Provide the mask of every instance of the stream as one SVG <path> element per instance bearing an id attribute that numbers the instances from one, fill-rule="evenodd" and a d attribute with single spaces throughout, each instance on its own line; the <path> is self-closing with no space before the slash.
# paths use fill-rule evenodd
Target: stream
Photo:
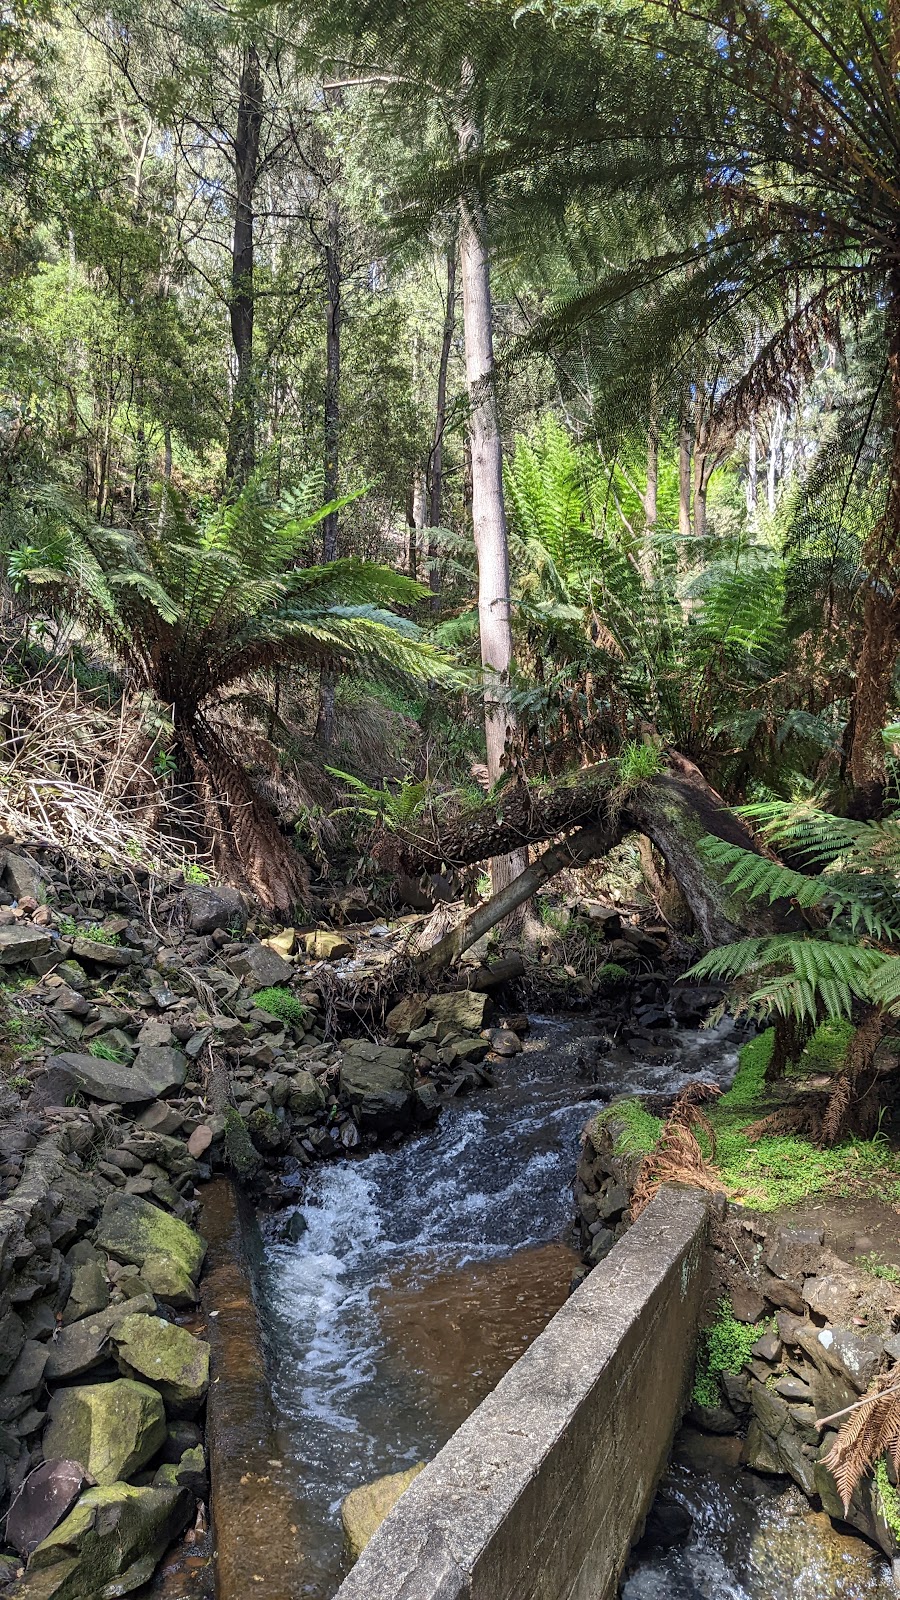
<path id="1" fill-rule="evenodd" d="M 573 1180 L 579 1132 L 608 1090 L 675 1090 L 695 1076 L 727 1085 L 737 1062 L 727 1020 L 711 1032 L 678 1031 L 669 1060 L 605 1062 L 605 1042 L 583 1018 L 536 1019 L 523 1054 L 497 1067 L 495 1087 L 446 1106 L 436 1127 L 401 1145 L 319 1168 L 310 1176 L 294 1227 L 306 1227 L 296 1243 L 284 1243 L 285 1214 L 269 1222 L 261 1276 L 262 1310 L 271 1352 L 282 1464 L 297 1491 L 298 1541 L 304 1560 L 298 1595 L 330 1600 L 345 1573 L 339 1505 L 351 1488 L 432 1457 L 564 1303 L 577 1258 L 570 1246 Z M 737 1440 L 709 1440 L 684 1429 L 664 1484 L 666 1495 L 689 1511 L 694 1523 L 686 1543 L 665 1551 L 637 1552 L 622 1586 L 622 1600 L 889 1600 L 895 1595 L 886 1561 L 862 1541 L 839 1533 L 784 1480 L 762 1478 L 739 1468 Z"/>

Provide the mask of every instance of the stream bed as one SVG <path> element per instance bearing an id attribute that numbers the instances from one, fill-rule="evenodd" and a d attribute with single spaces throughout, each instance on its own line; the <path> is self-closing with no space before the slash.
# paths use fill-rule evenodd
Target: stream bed
<path id="1" fill-rule="evenodd" d="M 332 1163 L 305 1176 L 301 1203 L 287 1214 L 302 1231 L 295 1242 L 284 1242 L 286 1213 L 268 1223 L 261 1276 L 262 1308 L 272 1362 L 282 1470 L 295 1486 L 302 1573 L 295 1594 L 330 1600 L 345 1573 L 339 1503 L 352 1488 L 433 1456 L 563 1304 L 578 1260 L 572 1249 L 572 1185 L 580 1130 L 610 1090 L 676 1090 L 693 1077 L 727 1085 L 736 1067 L 736 1050 L 727 1021 L 711 1032 L 677 1032 L 670 1059 L 607 1063 L 605 1041 L 581 1018 L 536 1019 L 523 1054 L 497 1067 L 495 1087 L 446 1106 L 437 1126 L 400 1146 Z M 892 1600 L 897 1592 L 882 1554 L 836 1529 L 784 1480 L 764 1478 L 739 1468 L 736 1439 L 710 1440 L 684 1429 L 663 1486 L 666 1497 L 688 1511 L 693 1523 L 686 1542 L 664 1551 L 637 1551 L 622 1585 L 622 1600 Z"/>
<path id="2" fill-rule="evenodd" d="M 571 1248 L 572 1188 L 579 1134 L 611 1076 L 604 1069 L 604 1041 L 583 1018 L 536 1019 L 523 1054 L 497 1067 L 495 1087 L 447 1105 L 436 1127 L 396 1148 L 333 1163 L 309 1176 L 300 1211 L 307 1227 L 295 1243 L 279 1242 L 285 1215 L 270 1226 L 262 1272 L 262 1302 L 273 1366 L 275 1403 L 281 1422 L 280 1450 L 296 1486 L 302 1521 L 297 1536 L 305 1555 L 302 1595 L 328 1600 L 344 1575 L 339 1503 L 351 1488 L 433 1456 L 563 1304 L 578 1260 Z M 673 1033 L 672 1061 L 640 1062 L 613 1073 L 617 1090 L 677 1088 L 694 1076 L 727 1083 L 737 1062 L 726 1024 L 713 1033 Z"/>

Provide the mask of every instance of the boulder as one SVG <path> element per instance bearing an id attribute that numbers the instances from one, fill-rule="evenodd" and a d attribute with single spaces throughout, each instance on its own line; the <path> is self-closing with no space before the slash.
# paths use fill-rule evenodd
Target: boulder
<path id="1" fill-rule="evenodd" d="M 261 944 L 255 944 L 233 957 L 229 963 L 231 972 L 237 977 L 251 982 L 254 988 L 259 989 L 289 983 L 294 973 L 294 967 L 275 951 Z"/>
<path id="2" fill-rule="evenodd" d="M 149 1255 L 166 1255 L 193 1279 L 198 1278 L 206 1250 L 205 1242 L 186 1224 L 140 1196 L 117 1192 L 107 1198 L 95 1234 L 95 1243 L 121 1262 L 141 1266 Z"/>
<path id="3" fill-rule="evenodd" d="M 153 1295 L 178 1310 L 188 1310 L 196 1304 L 198 1297 L 197 1287 L 183 1267 L 169 1256 L 161 1252 L 151 1252 L 145 1258 L 141 1266 L 141 1278 Z"/>
<path id="4" fill-rule="evenodd" d="M 36 1600 L 39 1595 L 57 1600 L 86 1600 L 95 1596 L 122 1595 L 148 1582 L 161 1556 L 185 1528 L 194 1510 L 194 1496 L 185 1488 L 135 1487 L 121 1481 L 87 1490 L 63 1522 L 33 1551 L 20 1600 Z M 41 1580 L 58 1576 L 60 1581 L 53 1587 L 41 1587 Z"/>
<path id="5" fill-rule="evenodd" d="M 424 996 L 413 994 L 405 997 L 388 1012 L 385 1019 L 385 1026 L 391 1033 L 407 1035 L 420 1028 L 426 1022 L 427 1012 Z"/>
<path id="6" fill-rule="evenodd" d="M 156 1453 L 166 1438 L 165 1410 L 161 1396 L 146 1384 L 123 1378 L 111 1382 L 58 1390 L 51 1398 L 42 1446 L 45 1459 L 63 1459 L 77 1462 L 97 1483 L 107 1485 L 128 1477 L 145 1465 Z"/>
<path id="7" fill-rule="evenodd" d="M 304 936 L 305 953 L 314 960 L 338 961 L 352 954 L 354 948 L 350 942 L 338 934 L 323 930 L 317 930 Z"/>
<path id="8" fill-rule="evenodd" d="M 63 1460 L 47 1460 L 31 1472 L 11 1506 L 7 1517 L 6 1538 L 26 1558 L 49 1535 L 67 1513 L 86 1484 L 84 1472 L 79 1462 Z"/>
<path id="9" fill-rule="evenodd" d="M 176 1463 L 166 1462 L 159 1467 L 154 1475 L 153 1485 L 163 1487 L 185 1487 L 198 1496 L 205 1496 L 208 1489 L 208 1475 L 204 1450 L 201 1443 L 186 1449 Z"/>
<path id="10" fill-rule="evenodd" d="M 411 1127 L 414 1111 L 414 1077 L 413 1054 L 410 1050 L 373 1045 L 365 1041 L 351 1041 L 345 1046 L 340 1074 L 340 1091 L 356 1114 L 361 1126 L 377 1132 L 389 1132 Z"/>
<path id="11" fill-rule="evenodd" d="M 109 1302 L 109 1289 L 103 1267 L 99 1259 L 95 1257 L 72 1264 L 72 1284 L 62 1317 L 63 1325 L 73 1323 L 93 1313 L 104 1310 Z"/>
<path id="12" fill-rule="evenodd" d="M 29 856 L 9 850 L 5 852 L 3 868 L 3 880 L 17 901 L 29 897 L 39 901 L 44 890 L 45 881 L 44 876 Z"/>
<path id="13" fill-rule="evenodd" d="M 472 990 L 462 990 L 444 994 L 433 995 L 426 1000 L 426 1007 L 429 1017 L 446 1024 L 462 1033 L 479 1034 L 492 1020 L 495 1006 L 489 995 Z"/>
<path id="14" fill-rule="evenodd" d="M 424 1468 L 425 1463 L 419 1463 L 408 1469 L 382 1477 L 349 1493 L 341 1504 L 341 1519 L 351 1560 L 355 1561 L 406 1489 Z"/>
<path id="15" fill-rule="evenodd" d="M 303 1116 L 315 1115 L 325 1107 L 325 1093 L 312 1073 L 305 1069 L 296 1073 L 291 1080 L 286 1103 L 289 1109 L 294 1115 Z"/>
<path id="16" fill-rule="evenodd" d="M 106 1358 L 110 1329 L 126 1315 L 142 1312 L 153 1312 L 157 1309 L 152 1295 L 140 1294 L 124 1301 L 117 1305 L 89 1315 L 60 1329 L 49 1346 L 45 1374 L 48 1381 L 58 1382 L 80 1376 L 97 1366 Z"/>
<path id="17" fill-rule="evenodd" d="M 182 899 L 187 915 L 190 930 L 199 935 L 208 935 L 220 929 L 229 930 L 233 928 L 243 930 L 247 920 L 247 911 L 243 898 L 237 890 L 226 886 L 214 887 L 192 887 L 185 890 Z"/>
<path id="18" fill-rule="evenodd" d="M 186 1075 L 186 1059 L 180 1051 L 164 1047 L 141 1047 L 132 1066 L 81 1053 L 69 1052 L 47 1058 L 45 1075 L 36 1082 L 37 1104 L 65 1104 L 71 1096 L 82 1094 L 102 1102 L 126 1106 L 146 1104 L 182 1085 Z"/>
<path id="19" fill-rule="evenodd" d="M 120 1370 L 129 1377 L 145 1379 L 158 1389 L 169 1406 L 184 1413 L 194 1411 L 203 1399 L 209 1384 L 209 1346 L 183 1328 L 156 1316 L 141 1314 L 124 1317 L 110 1333 Z"/>
<path id="20" fill-rule="evenodd" d="M 33 958 L 47 956 L 51 951 L 54 942 L 46 929 L 20 924 L 0 927 L 0 966 L 23 964 Z"/>

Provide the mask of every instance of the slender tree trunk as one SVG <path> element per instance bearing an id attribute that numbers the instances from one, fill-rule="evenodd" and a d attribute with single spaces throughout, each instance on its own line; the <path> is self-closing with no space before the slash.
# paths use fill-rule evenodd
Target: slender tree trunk
<path id="1" fill-rule="evenodd" d="M 340 461 L 340 419 L 342 284 L 340 249 L 341 220 L 338 201 L 330 194 L 327 201 L 324 255 L 326 298 L 326 369 L 325 378 L 323 479 L 326 504 L 337 498 Z M 319 704 L 315 738 L 326 747 L 334 742 L 336 679 L 334 672 L 323 671 L 320 678 Z M 336 560 L 338 552 L 338 512 L 332 510 L 322 523 L 322 557 L 325 562 Z"/>
<path id="2" fill-rule="evenodd" d="M 688 557 L 687 543 L 692 533 L 692 521 L 691 502 L 693 439 L 689 420 L 685 411 L 681 418 L 679 430 L 679 535 L 682 542 L 681 557 L 685 563 Z"/>
<path id="3" fill-rule="evenodd" d="M 900 267 L 892 269 L 888 279 L 889 363 L 892 453 L 886 509 L 865 550 L 865 563 L 868 574 L 861 646 L 856 668 L 856 682 L 851 714 L 852 733 L 849 768 L 853 789 L 852 809 L 855 816 L 866 818 L 876 817 L 882 811 L 886 778 L 885 753 L 882 733 L 889 720 L 893 701 L 893 680 L 900 649 Z"/>
<path id="4" fill-rule="evenodd" d="M 434 436 L 428 464 L 427 480 L 428 524 L 429 528 L 439 528 L 441 523 L 443 496 L 443 452 L 447 407 L 447 389 L 449 362 L 456 323 L 456 286 L 458 243 L 455 234 L 447 249 L 447 282 L 444 320 L 438 370 Z M 429 543 L 429 583 L 433 594 L 432 609 L 436 609 L 440 586 L 439 554 L 436 541 L 432 539 Z"/>
<path id="5" fill-rule="evenodd" d="M 263 86 L 261 64 L 255 45 L 249 43 L 244 52 L 240 81 L 234 152 L 236 199 L 233 231 L 230 312 L 231 332 L 236 364 L 236 372 L 228 431 L 226 474 L 229 484 L 236 489 L 242 487 L 256 466 L 253 359 L 254 305 L 254 204 L 257 179 L 262 119 Z"/>
<path id="6" fill-rule="evenodd" d="M 748 445 L 748 461 L 746 491 L 746 503 L 748 519 L 752 528 L 756 518 L 758 495 L 758 450 L 759 446 L 757 417 L 755 411 L 751 418 Z"/>
<path id="7" fill-rule="evenodd" d="M 503 772 L 511 719 L 503 698 L 513 659 L 508 544 L 502 473 L 502 452 L 497 403 L 493 343 L 493 319 L 489 265 L 483 208 L 476 193 L 460 199 L 460 254 L 472 472 L 472 514 L 479 573 L 478 611 L 483 672 L 487 766 L 490 782 L 496 782 Z M 493 859 L 491 867 L 492 883 L 495 894 L 525 868 L 528 852 L 516 851 L 511 856 Z M 459 147 L 462 158 L 479 151 L 482 144 L 482 132 L 465 107 L 459 118 Z"/>
<path id="8" fill-rule="evenodd" d="M 766 478 L 767 494 L 767 506 L 770 515 L 774 515 L 777 503 L 778 469 L 786 419 L 785 413 L 780 403 L 776 407 L 775 415 L 773 419 L 769 443 Z"/>
<path id="9" fill-rule="evenodd" d="M 651 540 L 656 528 L 658 513 L 659 463 L 659 414 L 657 394 L 655 384 L 651 393 L 647 437 L 646 486 L 643 498 L 644 528 L 640 561 L 642 574 L 646 582 L 652 580 Z"/>

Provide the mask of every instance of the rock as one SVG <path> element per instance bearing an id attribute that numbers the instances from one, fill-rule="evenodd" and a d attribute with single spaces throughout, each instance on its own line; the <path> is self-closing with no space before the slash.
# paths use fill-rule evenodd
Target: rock
<path id="1" fill-rule="evenodd" d="M 758 1359 L 771 1364 L 778 1362 L 781 1352 L 781 1342 L 776 1333 L 766 1333 L 758 1339 L 752 1348 L 751 1354 Z"/>
<path id="2" fill-rule="evenodd" d="M 288 1091 L 286 1104 L 292 1113 L 299 1116 L 312 1116 L 325 1108 L 325 1093 L 313 1074 L 307 1070 L 301 1070 L 293 1076 Z"/>
<path id="3" fill-rule="evenodd" d="M 805 1276 L 813 1272 L 820 1256 L 825 1232 L 821 1229 L 787 1228 L 779 1230 L 764 1252 L 762 1260 L 774 1277 L 787 1280 L 795 1289 L 801 1288 Z"/>
<path id="4" fill-rule="evenodd" d="M 408 1127 L 412 1124 L 414 1105 L 413 1083 L 414 1079 L 413 1054 L 411 1050 L 372 1045 L 365 1041 L 350 1041 L 345 1045 L 340 1074 L 340 1092 L 357 1114 L 361 1126 L 379 1132 L 390 1132 Z"/>
<path id="5" fill-rule="evenodd" d="M 769 1474 L 781 1475 L 784 1469 L 774 1441 L 767 1435 L 755 1416 L 750 1421 L 743 1449 L 742 1459 L 745 1465 L 758 1472 Z"/>
<path id="6" fill-rule="evenodd" d="M 762 1286 L 762 1291 L 768 1303 L 796 1315 L 804 1314 L 805 1308 L 803 1299 L 797 1289 L 780 1279 L 767 1276 Z"/>
<path id="7" fill-rule="evenodd" d="M 45 879 L 43 875 L 28 856 L 7 850 L 5 854 L 3 870 L 3 880 L 17 901 L 29 897 L 39 901 L 44 890 Z"/>
<path id="8" fill-rule="evenodd" d="M 746 1324 L 753 1324 L 759 1321 L 765 1313 L 766 1308 L 763 1299 L 751 1287 L 741 1284 L 734 1288 L 731 1299 L 732 1307 L 732 1313 L 736 1321 Z"/>
<path id="9" fill-rule="evenodd" d="M 195 1411 L 205 1395 L 209 1382 L 209 1346 L 183 1328 L 156 1316 L 132 1315 L 121 1320 L 110 1333 L 119 1367 L 126 1376 L 146 1380 L 159 1390 L 168 1405 L 184 1413 Z"/>
<path id="10" fill-rule="evenodd" d="M 38 1600 L 38 1595 L 53 1600 L 92 1600 L 96 1596 L 119 1596 L 148 1582 L 161 1556 L 187 1526 L 196 1501 L 186 1488 L 134 1487 L 122 1481 L 86 1490 L 66 1519 L 34 1550 L 20 1600 Z M 55 1588 L 40 1588 L 41 1575 L 52 1581 L 58 1569 L 61 1579 Z"/>
<path id="11" fill-rule="evenodd" d="M 208 1488 L 208 1475 L 204 1450 L 201 1444 L 193 1446 L 184 1452 L 177 1463 L 166 1462 L 159 1467 L 154 1475 L 153 1484 L 158 1487 L 185 1487 L 197 1496 L 205 1495 Z"/>
<path id="12" fill-rule="evenodd" d="M 183 1085 L 186 1074 L 186 1060 L 180 1051 L 158 1047 L 142 1047 L 132 1065 L 122 1064 L 87 1054 L 66 1053 L 47 1058 L 45 1076 L 36 1081 L 37 1104 L 64 1104 L 73 1096 L 81 1094 L 100 1101 L 125 1106 L 145 1104 Z"/>
<path id="13" fill-rule="evenodd" d="M 404 1471 L 382 1477 L 370 1484 L 359 1487 L 346 1496 L 341 1505 L 341 1519 L 351 1560 L 355 1561 L 406 1489 L 424 1468 L 425 1463 L 420 1463 Z"/>
<path id="14" fill-rule="evenodd" d="M 31 1472 L 9 1510 L 6 1526 L 6 1539 L 26 1558 L 53 1530 L 67 1513 L 87 1483 L 79 1462 L 63 1460 L 47 1460 Z"/>
<path id="15" fill-rule="evenodd" d="M 165 1410 L 161 1396 L 146 1384 L 123 1378 L 113 1382 L 58 1390 L 51 1398 L 48 1410 L 48 1424 L 41 1442 L 45 1459 L 64 1459 L 78 1462 L 97 1483 L 107 1485 L 128 1477 L 148 1462 L 164 1442 L 166 1435 Z"/>
<path id="16" fill-rule="evenodd" d="M 97 1258 L 74 1264 L 72 1271 L 72 1287 L 62 1315 L 63 1324 L 73 1323 L 91 1314 L 105 1309 L 109 1301 L 109 1289 L 104 1271 Z"/>
<path id="17" fill-rule="evenodd" d="M 72 942 L 72 953 L 78 961 L 88 961 L 99 966 L 121 969 L 132 965 L 136 957 L 132 950 L 116 945 L 112 945 L 82 937 L 75 937 Z"/>
<path id="18" fill-rule="evenodd" d="M 0 1386 L 0 1402 L 5 1402 L 26 1395 L 30 1395 L 41 1388 L 48 1359 L 49 1351 L 46 1344 L 32 1339 L 27 1339 L 8 1375 Z"/>
<path id="19" fill-rule="evenodd" d="M 427 1013 L 424 997 L 417 994 L 405 997 L 387 1013 L 384 1026 L 392 1033 L 399 1034 L 408 1034 L 421 1028 L 426 1021 Z"/>
<path id="20" fill-rule="evenodd" d="M 777 1470 L 786 1473 L 794 1479 L 809 1497 L 816 1493 L 814 1463 L 805 1453 L 791 1408 L 781 1396 L 754 1379 L 750 1384 L 751 1403 L 754 1415 L 766 1437 L 765 1448 L 771 1447 L 780 1466 L 774 1469 L 757 1465 L 757 1470 Z"/>
<path id="21" fill-rule="evenodd" d="M 49 933 L 44 930 L 24 924 L 14 924 L 10 926 L 0 927 L 0 966 L 23 964 L 33 958 L 47 956 L 53 947 L 53 941 Z"/>
<path id="22" fill-rule="evenodd" d="M 453 1038 L 445 1042 L 441 1049 L 441 1056 L 446 1065 L 451 1066 L 466 1062 L 476 1063 L 484 1060 L 490 1048 L 489 1040 L 467 1037 L 465 1038 Z"/>
<path id="23" fill-rule="evenodd" d="M 669 1005 L 673 1016 L 680 1025 L 689 1027 L 696 1026 L 703 1022 L 712 1009 L 721 1002 L 723 993 L 721 986 L 677 983 L 672 986 L 669 999 Z"/>
<path id="24" fill-rule="evenodd" d="M 142 1293 L 114 1306 L 92 1314 L 59 1330 L 49 1346 L 45 1374 L 48 1381 L 56 1382 L 80 1376 L 97 1366 L 104 1360 L 107 1353 L 110 1329 L 125 1315 L 141 1312 L 155 1312 L 156 1308 L 152 1295 Z"/>
<path id="25" fill-rule="evenodd" d="M 253 986 L 258 989 L 289 983 L 294 973 L 293 966 L 275 951 L 260 944 L 256 944 L 248 947 L 244 952 L 231 958 L 229 965 L 231 971 L 239 978 L 252 981 Z"/>
<path id="26" fill-rule="evenodd" d="M 689 1537 L 693 1524 L 693 1517 L 685 1506 L 661 1490 L 654 1501 L 645 1523 L 640 1543 L 644 1549 L 666 1550 L 684 1543 Z"/>
<path id="27" fill-rule="evenodd" d="M 187 911 L 190 930 L 199 935 L 208 935 L 219 929 L 244 929 L 247 919 L 247 911 L 243 898 L 237 890 L 226 886 L 216 887 L 192 887 L 185 890 L 182 899 Z"/>
<path id="28" fill-rule="evenodd" d="M 272 949 L 285 958 L 289 957 L 295 950 L 297 938 L 297 933 L 293 927 L 283 929 L 280 933 L 266 938 L 261 941 L 266 947 Z"/>
<path id="29" fill-rule="evenodd" d="M 839 1327 L 832 1329 L 821 1329 L 818 1334 L 818 1341 L 824 1352 L 826 1362 L 835 1371 L 846 1378 L 861 1395 L 866 1391 L 881 1363 L 883 1351 L 883 1342 L 877 1335 L 858 1332 Z"/>
<path id="30" fill-rule="evenodd" d="M 815 1573 L 813 1592 L 830 1600 L 858 1600 L 865 1595 L 873 1596 L 885 1594 L 890 1590 L 890 1581 L 885 1582 L 883 1558 L 878 1551 L 857 1538 L 834 1527 L 825 1513 L 806 1509 L 800 1514 L 767 1519 L 765 1530 L 755 1533 L 748 1555 L 748 1564 L 760 1595 L 773 1596 L 784 1595 L 786 1574 Z"/>
<path id="31" fill-rule="evenodd" d="M 517 1034 L 509 1029 L 493 1029 L 488 1036 L 491 1050 L 495 1053 L 505 1057 L 511 1057 L 521 1052 L 523 1048 L 522 1043 Z"/>
<path id="32" fill-rule="evenodd" d="M 167 1254 L 150 1252 L 145 1258 L 141 1266 L 141 1278 L 153 1295 L 176 1309 L 186 1310 L 197 1304 L 198 1290 L 188 1273 Z"/>
<path id="33" fill-rule="evenodd" d="M 451 1025 L 454 1029 L 464 1033 L 479 1034 L 492 1020 L 494 1012 L 494 1003 L 487 994 L 470 990 L 462 990 L 445 994 L 433 995 L 426 1000 L 427 1015 L 436 1021 Z"/>
<path id="34" fill-rule="evenodd" d="M 150 1132 L 157 1132 L 167 1136 L 172 1136 L 180 1131 L 184 1119 L 181 1111 L 158 1100 L 139 1114 L 137 1121 L 140 1127 Z"/>
<path id="35" fill-rule="evenodd" d="M 334 961 L 345 958 L 353 953 L 353 947 L 351 943 L 337 934 L 323 930 L 317 930 L 304 936 L 305 953 L 314 960 Z"/>
<path id="36" fill-rule="evenodd" d="M 166 1254 L 193 1279 L 198 1278 L 206 1250 L 205 1242 L 185 1223 L 138 1196 L 117 1192 L 106 1200 L 95 1234 L 95 1243 L 119 1261 L 141 1266 L 150 1254 Z"/>
<path id="37" fill-rule="evenodd" d="M 735 1433 L 738 1427 L 738 1419 L 728 1406 L 705 1406 L 695 1402 L 689 1410 L 690 1421 L 704 1432 L 725 1435 Z"/>
<path id="38" fill-rule="evenodd" d="M 188 1153 L 195 1159 L 200 1159 L 210 1147 L 213 1141 L 213 1132 L 208 1124 L 199 1124 L 191 1133 L 187 1142 Z"/>

